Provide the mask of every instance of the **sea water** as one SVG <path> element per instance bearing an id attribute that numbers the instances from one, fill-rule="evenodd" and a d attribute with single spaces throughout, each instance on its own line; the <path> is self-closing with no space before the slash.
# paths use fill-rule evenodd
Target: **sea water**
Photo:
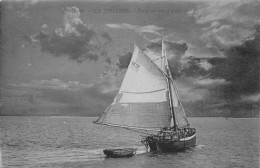
<path id="1" fill-rule="evenodd" d="M 207 118 L 189 118 L 191 125 L 197 129 L 197 146 L 184 152 L 174 153 L 151 153 L 147 152 L 145 147 L 140 143 L 141 137 L 139 133 L 130 131 L 120 128 L 100 126 L 92 123 L 97 118 L 85 117 L 24 117 L 2 116 L 0 119 L 0 167 L 34 167 L 63 167 L 110 168 L 167 168 L 171 167 L 178 168 L 237 168 L 241 167 L 250 168 L 255 168 L 259 167 L 259 119 Z M 137 154 L 129 158 L 106 158 L 102 151 L 108 148 L 116 148 L 118 147 L 138 147 Z"/>

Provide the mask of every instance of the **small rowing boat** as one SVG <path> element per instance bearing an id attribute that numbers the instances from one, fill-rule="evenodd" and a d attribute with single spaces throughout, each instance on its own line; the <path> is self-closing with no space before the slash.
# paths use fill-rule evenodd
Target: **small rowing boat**
<path id="1" fill-rule="evenodd" d="M 104 153 L 107 157 L 112 158 L 126 157 L 130 157 L 134 155 L 136 153 L 136 149 L 134 148 L 125 148 L 121 149 L 107 149 L 103 150 Z"/>

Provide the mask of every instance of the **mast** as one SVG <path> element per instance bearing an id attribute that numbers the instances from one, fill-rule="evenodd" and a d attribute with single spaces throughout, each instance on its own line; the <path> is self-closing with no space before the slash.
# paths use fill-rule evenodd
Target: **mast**
<path id="1" fill-rule="evenodd" d="M 176 121 L 174 111 L 172 96 L 171 86 L 170 85 L 171 75 L 168 64 L 167 58 L 166 56 L 166 52 L 164 46 L 164 36 L 162 36 L 162 58 L 164 58 L 164 65 L 162 62 L 161 65 L 165 66 L 166 74 L 167 74 L 166 78 L 167 86 L 168 86 L 169 98 L 170 101 L 169 101 L 171 116 L 171 118 L 172 116 L 171 121 L 173 120 L 173 124 L 174 130 L 175 132 L 177 128 Z"/>

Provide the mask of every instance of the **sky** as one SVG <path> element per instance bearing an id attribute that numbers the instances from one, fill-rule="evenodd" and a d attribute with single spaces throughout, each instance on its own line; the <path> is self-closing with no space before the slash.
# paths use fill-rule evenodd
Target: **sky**
<path id="1" fill-rule="evenodd" d="M 119 1 L 107 0 L 93 1 L 89 0 L 73 1 L 65 1 L 17 0 L 1 2 L 1 55 L 0 59 L 1 101 L 1 115 L 36 115 L 47 116 L 51 115 L 82 116 L 99 116 L 112 101 L 120 87 L 134 48 L 134 43 L 149 55 L 159 55 L 161 51 L 160 35 L 171 35 L 166 42 L 169 65 L 177 84 L 184 107 L 188 116 L 221 116 L 242 117 L 259 116 L 259 104 L 260 100 L 259 87 L 259 65 L 260 1 L 255 0 L 183 1 L 134 1 Z"/>

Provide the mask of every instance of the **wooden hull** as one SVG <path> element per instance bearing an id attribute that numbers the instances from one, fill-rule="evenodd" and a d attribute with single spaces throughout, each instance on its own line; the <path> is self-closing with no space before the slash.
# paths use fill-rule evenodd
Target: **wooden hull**
<path id="1" fill-rule="evenodd" d="M 183 138 L 178 140 L 174 140 L 168 139 L 170 140 L 164 139 L 164 140 L 155 136 L 154 138 L 153 136 L 153 142 L 148 143 L 149 147 L 150 147 L 151 151 L 168 152 L 174 152 L 184 150 L 190 147 L 194 147 L 196 144 L 196 134 L 193 135 L 189 137 Z"/>
<path id="2" fill-rule="evenodd" d="M 123 149 L 107 149 L 103 150 L 104 154 L 108 157 L 113 158 L 126 157 L 130 157 L 134 155 L 136 151 L 136 149 L 132 148 L 127 148 Z"/>

